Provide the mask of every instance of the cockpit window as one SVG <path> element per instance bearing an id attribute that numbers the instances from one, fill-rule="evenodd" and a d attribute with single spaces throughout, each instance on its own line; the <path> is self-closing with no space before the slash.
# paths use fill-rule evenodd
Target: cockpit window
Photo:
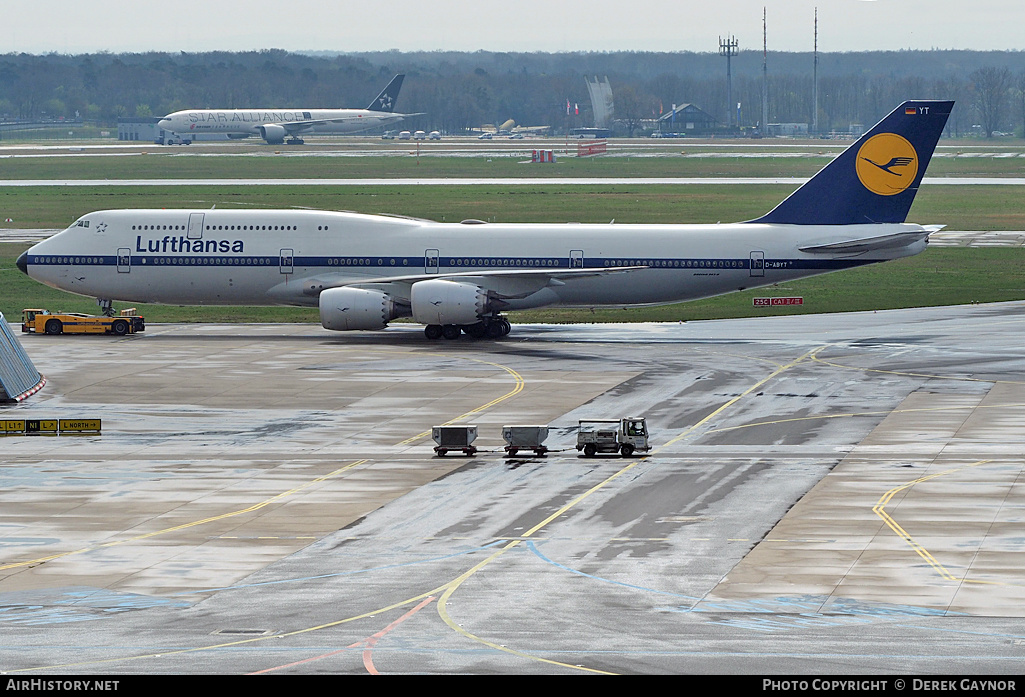
<path id="1" fill-rule="evenodd" d="M 90 221 L 86 219 L 82 219 L 78 221 L 77 222 L 75 226 L 88 228 L 90 225 Z"/>

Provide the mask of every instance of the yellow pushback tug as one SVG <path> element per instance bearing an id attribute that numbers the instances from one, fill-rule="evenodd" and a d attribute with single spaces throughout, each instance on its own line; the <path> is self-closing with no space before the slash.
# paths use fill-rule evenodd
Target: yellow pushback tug
<path id="1" fill-rule="evenodd" d="M 68 333 L 112 334 L 121 336 L 144 331 L 145 327 L 144 317 L 136 315 L 136 308 L 122 310 L 118 316 L 96 316 L 79 313 L 52 313 L 43 309 L 24 309 L 22 313 L 22 333 L 42 333 L 53 335 Z"/>

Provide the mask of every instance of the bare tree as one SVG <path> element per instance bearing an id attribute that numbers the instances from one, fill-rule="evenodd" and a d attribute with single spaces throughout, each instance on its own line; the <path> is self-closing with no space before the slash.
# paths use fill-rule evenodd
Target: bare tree
<path id="1" fill-rule="evenodd" d="M 1020 110 L 1019 114 L 1023 127 L 1023 137 L 1025 137 L 1025 70 L 1017 74 L 1015 87 L 1019 110 Z"/>
<path id="2" fill-rule="evenodd" d="M 976 98 L 975 106 L 979 113 L 981 124 L 987 138 L 992 138 L 993 132 L 1001 125 L 1002 112 L 1007 99 L 1009 90 L 1012 84 L 1012 74 L 1008 68 L 999 68 L 987 66 L 974 71 L 969 77 L 975 88 Z"/>

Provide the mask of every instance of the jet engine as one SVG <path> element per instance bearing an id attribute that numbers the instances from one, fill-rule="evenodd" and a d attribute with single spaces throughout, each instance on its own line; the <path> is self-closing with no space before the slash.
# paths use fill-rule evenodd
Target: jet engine
<path id="1" fill-rule="evenodd" d="M 273 124 L 267 124 L 258 127 L 263 138 L 268 144 L 283 144 L 285 138 L 288 134 L 285 128 L 279 125 Z"/>
<path id="2" fill-rule="evenodd" d="M 489 312 L 487 292 L 477 285 L 441 279 L 433 279 L 415 282 L 411 288 L 411 307 L 414 320 L 425 325 L 468 325 L 477 323 Z"/>
<path id="3" fill-rule="evenodd" d="M 350 287 L 329 288 L 321 292 L 319 298 L 319 306 L 322 325 L 327 329 L 340 331 L 353 330 L 376 330 L 385 328 L 388 322 L 399 315 L 391 297 L 383 292 Z"/>

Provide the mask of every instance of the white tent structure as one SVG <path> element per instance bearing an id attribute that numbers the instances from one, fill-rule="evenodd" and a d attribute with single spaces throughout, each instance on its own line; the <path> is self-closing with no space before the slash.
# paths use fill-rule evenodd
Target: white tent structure
<path id="1" fill-rule="evenodd" d="M 2 313 L 0 313 L 0 402 L 18 402 L 35 393 L 45 384 L 45 379 L 37 370 L 8 324 Z"/>

